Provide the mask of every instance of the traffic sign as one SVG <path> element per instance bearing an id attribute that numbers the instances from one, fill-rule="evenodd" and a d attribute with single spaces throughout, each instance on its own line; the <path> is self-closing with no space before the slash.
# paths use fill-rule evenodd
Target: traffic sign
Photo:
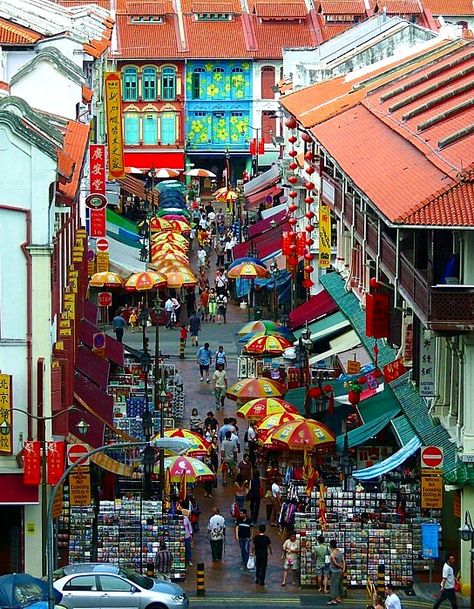
<path id="1" fill-rule="evenodd" d="M 78 462 L 80 458 L 87 454 L 89 451 L 87 445 L 81 444 L 72 444 L 68 445 L 67 449 L 68 465 L 71 465 Z M 90 461 L 89 457 L 80 463 L 82 465 L 88 465 Z"/>
<path id="2" fill-rule="evenodd" d="M 101 307 L 108 307 L 112 305 L 112 293 L 110 292 L 99 292 L 98 295 L 98 305 Z"/>
<path id="3" fill-rule="evenodd" d="M 436 446 L 427 446 L 421 448 L 421 468 L 441 468 L 443 464 L 444 456 L 443 449 Z"/>
<path id="4" fill-rule="evenodd" d="M 85 202 L 86 207 L 90 209 L 96 210 L 105 209 L 107 205 L 107 200 L 105 196 L 97 193 L 94 193 L 86 197 Z"/>
<path id="5" fill-rule="evenodd" d="M 109 243 L 107 239 L 105 238 L 98 238 L 96 242 L 96 246 L 97 250 L 103 252 L 108 251 L 109 247 Z"/>

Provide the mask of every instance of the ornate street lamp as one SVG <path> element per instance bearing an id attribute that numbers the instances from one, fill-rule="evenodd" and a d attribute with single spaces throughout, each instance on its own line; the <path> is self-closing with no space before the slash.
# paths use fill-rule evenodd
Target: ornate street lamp
<path id="1" fill-rule="evenodd" d="M 278 319 L 278 311 L 279 307 L 278 302 L 278 287 L 277 285 L 280 273 L 277 262 L 274 257 L 270 266 L 270 270 L 273 280 L 273 305 L 274 321 L 276 322 Z"/>

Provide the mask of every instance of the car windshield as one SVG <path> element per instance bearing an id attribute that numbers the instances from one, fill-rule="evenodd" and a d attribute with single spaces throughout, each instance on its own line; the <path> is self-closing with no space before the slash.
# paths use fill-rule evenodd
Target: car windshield
<path id="1" fill-rule="evenodd" d="M 151 578 L 143 576 L 136 572 L 130 569 L 126 568 L 120 568 L 120 574 L 135 584 L 143 588 L 149 590 L 153 588 L 154 582 Z"/>

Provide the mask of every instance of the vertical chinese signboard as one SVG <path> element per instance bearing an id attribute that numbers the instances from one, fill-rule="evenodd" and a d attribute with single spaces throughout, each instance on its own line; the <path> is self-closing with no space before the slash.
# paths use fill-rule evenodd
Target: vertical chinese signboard
<path id="1" fill-rule="evenodd" d="M 0 423 L 5 422 L 9 427 L 9 431 L 7 435 L 0 434 L 0 453 L 7 454 L 12 454 L 12 376 L 5 374 L 0 374 Z"/>
<path id="2" fill-rule="evenodd" d="M 110 176 L 115 179 L 123 177 L 124 171 L 123 144 L 121 114 L 121 82 L 120 73 L 112 72 L 108 72 L 105 77 L 106 124 L 107 128 L 108 160 L 108 171 Z"/>
<path id="3" fill-rule="evenodd" d="M 433 397 L 437 395 L 436 391 L 435 374 L 436 338 L 432 337 L 431 333 L 425 330 L 421 338 L 419 363 L 420 368 L 419 377 L 419 392 L 422 397 Z"/>
<path id="4" fill-rule="evenodd" d="M 329 207 L 322 203 L 320 203 L 319 208 L 319 268 L 327 268 L 330 266 L 331 254 L 331 226 L 330 211 Z"/>
<path id="5" fill-rule="evenodd" d="M 86 205 L 89 215 L 89 235 L 92 237 L 103 237 L 106 233 L 106 209 L 107 202 L 105 197 L 106 187 L 106 177 L 105 146 L 102 144 L 93 144 L 89 146 L 90 182 L 90 195 L 86 200 Z M 105 202 L 105 205 L 99 204 L 88 204 L 88 200 L 94 201 Z"/>

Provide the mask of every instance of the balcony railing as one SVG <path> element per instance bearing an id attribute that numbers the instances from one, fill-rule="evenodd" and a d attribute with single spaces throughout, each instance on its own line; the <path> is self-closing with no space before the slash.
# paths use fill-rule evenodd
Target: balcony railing
<path id="1" fill-rule="evenodd" d="M 474 285 L 437 285 L 430 288 L 430 299 L 429 326 L 434 329 L 443 330 L 463 330 L 465 331 L 474 329 Z"/>

